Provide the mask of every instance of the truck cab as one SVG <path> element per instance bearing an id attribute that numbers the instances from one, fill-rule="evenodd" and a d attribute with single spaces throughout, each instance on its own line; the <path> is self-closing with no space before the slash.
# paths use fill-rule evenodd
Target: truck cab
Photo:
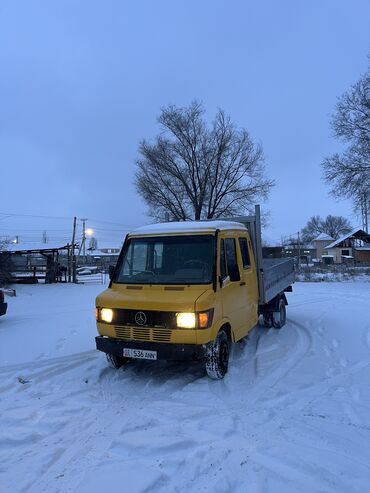
<path id="1" fill-rule="evenodd" d="M 213 379 L 223 378 L 227 371 L 228 365 L 230 344 L 241 340 L 256 324 L 260 313 L 259 302 L 258 272 L 251 238 L 245 224 L 231 221 L 190 221 L 186 222 L 157 224 L 137 229 L 127 236 L 107 290 L 96 298 L 96 316 L 99 335 L 96 339 L 97 348 L 107 354 L 107 358 L 114 367 L 118 368 L 131 359 L 166 360 L 204 360 L 207 373 Z"/>

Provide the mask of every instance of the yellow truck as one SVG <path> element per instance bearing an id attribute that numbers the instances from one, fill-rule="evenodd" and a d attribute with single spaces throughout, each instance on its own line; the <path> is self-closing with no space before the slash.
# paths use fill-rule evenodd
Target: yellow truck
<path id="1" fill-rule="evenodd" d="M 96 315 L 98 335 L 95 340 L 97 349 L 106 353 L 108 360 L 113 367 L 118 368 L 132 359 L 161 360 L 194 360 L 203 361 L 209 378 L 222 379 L 227 372 L 231 344 L 242 340 L 257 323 L 260 316 L 266 326 L 280 328 L 285 324 L 287 299 L 285 293 L 292 290 L 294 279 L 294 259 L 262 259 L 260 209 L 256 206 L 255 215 L 205 221 L 172 222 L 141 227 L 127 235 L 116 266 L 111 270 L 109 287 L 96 298 Z"/>

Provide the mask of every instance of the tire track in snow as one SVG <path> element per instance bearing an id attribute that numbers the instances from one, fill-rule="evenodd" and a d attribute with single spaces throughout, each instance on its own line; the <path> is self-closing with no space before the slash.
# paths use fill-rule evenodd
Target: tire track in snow
<path id="1" fill-rule="evenodd" d="M 225 437 L 214 437 L 208 444 L 200 443 L 189 456 L 188 466 L 189 481 L 182 487 L 185 491 L 201 480 L 203 489 L 213 491 L 213 481 L 209 482 L 208 475 L 210 465 L 208 458 L 210 453 L 212 457 L 212 470 L 221 472 L 225 460 L 235 447 L 234 438 L 241 449 L 250 450 L 250 445 L 276 430 L 281 424 L 270 416 L 266 418 L 269 430 L 266 429 L 265 423 L 258 423 L 264 428 L 261 434 L 253 427 L 252 431 L 248 429 L 249 422 L 256 415 L 263 416 L 263 409 L 260 402 L 266 391 L 277 384 L 299 364 L 312 346 L 312 341 L 309 329 L 301 324 L 290 321 L 284 331 L 287 331 L 294 327 L 296 338 L 294 348 L 288 347 L 286 352 L 263 376 L 253 375 L 252 381 L 243 386 L 243 371 L 235 372 L 227 376 L 223 382 L 209 382 L 202 384 L 209 388 L 213 396 L 222 407 L 217 406 L 217 417 L 224 416 L 223 420 L 230 419 L 234 420 L 234 426 Z M 272 333 L 277 335 L 283 332 L 268 331 L 260 334 L 256 328 L 255 333 L 250 335 L 248 355 L 255 355 L 243 366 L 242 370 L 251 370 L 255 365 L 253 359 L 262 354 L 267 355 L 276 348 L 276 344 L 263 348 L 263 339 Z M 206 429 L 210 417 L 208 411 L 204 417 L 198 417 L 198 431 Z M 229 484 L 233 483 L 235 488 L 238 487 L 230 476 L 226 480 Z M 194 385 L 190 384 L 184 391 L 191 393 Z M 177 393 L 180 402 L 186 403 L 186 396 L 181 398 Z M 287 354 L 289 356 L 288 360 L 281 364 Z M 220 480 L 218 474 L 215 486 Z M 214 453 L 219 447 L 220 453 Z M 202 458 L 208 457 L 204 460 L 202 468 Z M 229 384 L 231 377 L 233 383 Z M 247 344 L 243 352 L 247 349 Z M 193 469 L 192 475 L 190 470 Z"/>
<path id="2" fill-rule="evenodd" d="M 243 427 L 235 432 L 239 455 L 245 454 L 259 467 L 267 468 L 272 473 L 278 469 L 280 464 L 288 473 L 290 469 L 284 466 L 285 458 L 277 457 L 273 461 L 274 467 L 270 468 L 268 459 L 264 460 L 263 455 L 264 443 L 268 443 L 268 437 L 279 435 L 279 429 L 284 426 L 289 429 L 289 423 L 300 415 L 302 409 L 314 398 L 316 399 L 330 391 L 336 384 L 340 384 L 345 379 L 368 367 L 370 363 L 362 362 L 353 365 L 342 372 L 303 388 L 294 389 L 293 396 L 287 393 L 277 399 L 261 401 L 261 397 L 267 386 L 274 385 L 296 368 L 312 346 L 312 340 L 310 332 L 305 325 L 295 321 L 290 321 L 305 334 L 297 343 L 294 353 L 294 357 L 290 361 L 289 365 L 285 365 L 279 375 L 258 380 L 258 384 L 263 383 L 258 391 L 251 394 L 250 404 L 255 408 L 244 415 L 240 412 L 243 408 L 243 404 L 230 406 L 230 413 L 238 416 Z M 257 417 L 263 415 L 264 406 L 274 410 L 274 414 L 268 413 L 266 418 L 258 421 Z M 221 448 L 236 447 L 232 437 L 230 437 L 230 445 L 226 442 L 220 442 Z M 222 468 L 222 456 L 219 460 L 214 462 L 215 468 Z M 310 473 L 302 469 L 302 477 L 310 478 Z M 196 482 L 199 472 L 193 474 L 192 480 Z M 337 479 L 340 484 L 341 479 L 338 474 Z M 259 455 L 254 457 L 259 448 Z M 252 422 L 253 428 L 248 424 Z M 209 491 L 206 485 L 205 490 Z M 218 476 L 219 481 L 222 476 Z M 187 485 L 191 487 L 191 482 Z"/>
<path id="3" fill-rule="evenodd" d="M 345 372 L 302 389 L 295 390 L 294 400 L 286 393 L 274 399 L 265 399 L 267 393 L 298 368 L 311 348 L 313 343 L 310 331 L 306 326 L 290 319 L 281 331 L 272 330 L 251 334 L 251 342 L 244 347 L 237 365 L 231 365 L 230 373 L 223 382 L 211 382 L 202 377 L 204 373 L 199 366 L 189 368 L 182 365 L 150 364 L 133 364 L 118 372 L 95 365 L 92 371 L 100 372 L 100 378 L 94 384 L 94 400 L 90 400 L 91 408 L 84 416 L 77 418 L 69 428 L 67 438 L 58 445 L 64 451 L 55 454 L 40 478 L 24 491 L 31 492 L 74 491 L 82 478 L 85 470 L 95 465 L 106 451 L 120 449 L 113 443 L 117 436 L 125 437 L 131 431 L 144 433 L 147 426 L 159 437 L 167 429 L 179 434 L 174 422 L 169 425 L 165 418 L 158 413 L 149 420 L 154 408 L 167 399 L 172 406 L 179 405 L 183 413 L 184 429 L 181 435 L 187 436 L 186 420 L 196 419 L 196 429 L 201 430 L 212 412 L 235 421 L 234 431 L 229 427 L 231 439 L 236 435 L 247 452 L 252 455 L 255 446 L 263 441 L 309 401 L 314 391 L 316 395 L 323 393 L 334 383 L 348 373 L 362 369 L 364 365 L 348 368 Z M 213 466 L 222 468 L 222 462 L 230 458 L 227 449 L 233 446 L 232 441 L 216 436 L 193 444 L 189 442 L 184 454 L 198 462 L 195 467 L 192 460 L 186 460 L 189 476 L 195 480 L 200 475 L 206 483 L 208 456 L 213 446 Z M 39 378 L 46 381 L 49 370 L 55 371 L 53 382 L 61 381 L 69 370 L 78 371 L 80 379 L 97 357 L 92 351 L 71 357 L 56 358 L 26 366 L 37 385 Z M 168 466 L 172 472 L 181 463 L 180 453 L 169 447 L 152 448 L 152 457 L 161 456 L 164 461 L 172 459 L 174 464 Z M 248 373 L 254 365 L 255 358 L 267 358 L 272 356 L 271 365 L 254 372 Z M 176 477 L 171 480 L 164 470 L 163 477 L 163 492 L 175 487 Z M 138 460 L 147 457 L 143 448 L 132 448 L 133 459 Z M 59 396 L 61 402 L 68 400 L 60 412 L 72 408 L 68 398 L 73 393 L 64 393 Z M 283 408 L 281 415 L 262 415 L 265 405 L 275 408 L 276 414 Z M 249 424 L 259 413 L 261 417 L 252 431 Z M 24 366 L 17 365 L 12 369 L 28 376 Z M 286 344 L 285 337 L 290 331 L 296 336 Z M 87 424 L 83 429 L 77 427 L 80 418 Z M 285 352 L 279 355 L 279 341 L 283 343 Z M 197 402 L 196 397 L 204 392 L 203 399 Z M 84 398 L 91 392 L 90 388 L 84 392 Z M 90 353 L 94 356 L 90 361 L 86 358 Z M 56 476 L 65 474 L 56 482 Z M 77 361 L 82 364 L 71 368 Z M 273 357 L 276 349 L 279 357 Z M 130 460 L 126 455 L 122 461 Z M 78 443 L 73 441 L 78 435 Z M 189 481 L 189 488 L 194 484 Z M 223 405 L 219 410 L 220 401 Z"/>
<path id="4" fill-rule="evenodd" d="M 131 368 L 127 367 L 118 372 L 108 368 L 101 369 L 97 384 L 99 386 L 95 404 L 91 411 L 83 416 L 84 429 L 78 426 L 78 418 L 70 425 L 68 431 L 63 434 L 71 438 L 65 438 L 60 445 L 65 449 L 46 469 L 38 479 L 25 487 L 25 491 L 38 493 L 54 491 L 50 486 L 58 477 L 58 487 L 55 491 L 71 491 L 78 486 L 86 469 L 95 464 L 104 453 L 110 449 L 115 439 L 121 435 L 123 429 L 130 423 L 137 423 L 139 413 L 143 418 L 140 426 L 136 426 L 136 431 L 143 430 L 150 425 L 141 410 L 157 399 L 161 400 L 162 395 L 171 396 L 172 391 L 178 391 L 179 384 L 186 385 L 191 381 L 199 378 L 199 368 L 196 375 L 182 373 L 178 371 L 174 372 L 169 365 L 160 365 L 155 372 L 152 367 L 137 369 L 135 364 Z M 160 377 L 159 385 L 154 385 L 150 381 L 154 376 Z M 68 394 L 61 397 L 64 402 L 69 398 Z M 62 375 L 62 369 L 56 371 L 56 375 Z M 68 473 L 74 469 L 73 477 Z M 161 378 L 162 373 L 165 375 L 164 382 Z M 146 380 L 141 373 L 150 378 Z M 121 386 L 124 393 L 119 394 Z M 150 386 L 150 393 L 146 392 Z"/>
<path id="5" fill-rule="evenodd" d="M 229 375 L 225 376 L 225 385 L 217 385 L 218 382 L 209 382 L 209 386 L 212 393 L 219 398 L 221 402 L 225 403 L 227 408 L 235 408 L 235 405 L 245 404 L 258 401 L 268 390 L 276 385 L 298 366 L 312 347 L 312 337 L 308 328 L 304 325 L 289 318 L 285 327 L 279 330 L 271 329 L 263 333 L 257 333 L 260 329 L 257 327 L 253 330 L 256 331 L 250 339 L 250 346 L 255 348 L 247 351 L 247 359 L 249 352 L 250 359 L 244 362 L 238 359 L 239 366 L 233 368 Z M 283 333 L 287 333 L 292 327 L 295 332 L 296 338 L 293 348 L 288 344 L 284 353 L 279 345 L 279 339 Z M 273 346 L 262 347 L 266 339 L 271 334 L 276 334 L 277 339 Z M 263 355 L 266 359 L 267 364 L 263 371 L 258 370 L 259 365 L 258 361 Z M 278 356 L 270 367 L 268 363 L 270 357 L 272 358 L 273 351 L 278 351 Z M 242 387 L 245 397 L 240 395 L 241 387 L 240 382 L 248 381 L 252 374 L 254 375 L 247 385 Z M 227 396 L 225 400 L 225 389 Z M 230 398 L 232 402 L 230 407 Z"/>

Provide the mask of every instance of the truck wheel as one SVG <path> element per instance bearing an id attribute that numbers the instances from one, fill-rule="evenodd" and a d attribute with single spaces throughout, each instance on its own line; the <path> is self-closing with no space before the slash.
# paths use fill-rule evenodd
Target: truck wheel
<path id="1" fill-rule="evenodd" d="M 122 356 L 118 356 L 113 354 L 107 353 L 106 352 L 106 357 L 108 362 L 110 366 L 116 369 L 118 369 L 126 363 L 128 362 L 129 358 L 126 358 Z"/>
<path id="2" fill-rule="evenodd" d="M 228 369 L 229 353 L 229 342 L 228 337 L 225 331 L 221 330 L 218 334 L 216 340 L 209 344 L 207 351 L 206 360 L 206 369 L 208 377 L 212 379 L 222 379 L 226 374 Z"/>
<path id="3" fill-rule="evenodd" d="M 277 312 L 273 312 L 272 315 L 272 321 L 274 328 L 279 329 L 283 327 L 285 325 L 286 321 L 286 308 L 284 299 L 280 299 L 279 304 L 279 311 Z"/>

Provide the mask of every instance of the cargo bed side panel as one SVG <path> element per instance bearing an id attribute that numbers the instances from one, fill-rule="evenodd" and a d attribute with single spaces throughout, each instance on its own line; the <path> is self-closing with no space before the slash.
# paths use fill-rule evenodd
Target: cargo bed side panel
<path id="1" fill-rule="evenodd" d="M 267 303 L 280 293 L 293 284 L 295 279 L 294 266 L 294 259 L 263 259 L 262 263 L 263 273 L 263 278 L 265 297 L 262 303 Z"/>

